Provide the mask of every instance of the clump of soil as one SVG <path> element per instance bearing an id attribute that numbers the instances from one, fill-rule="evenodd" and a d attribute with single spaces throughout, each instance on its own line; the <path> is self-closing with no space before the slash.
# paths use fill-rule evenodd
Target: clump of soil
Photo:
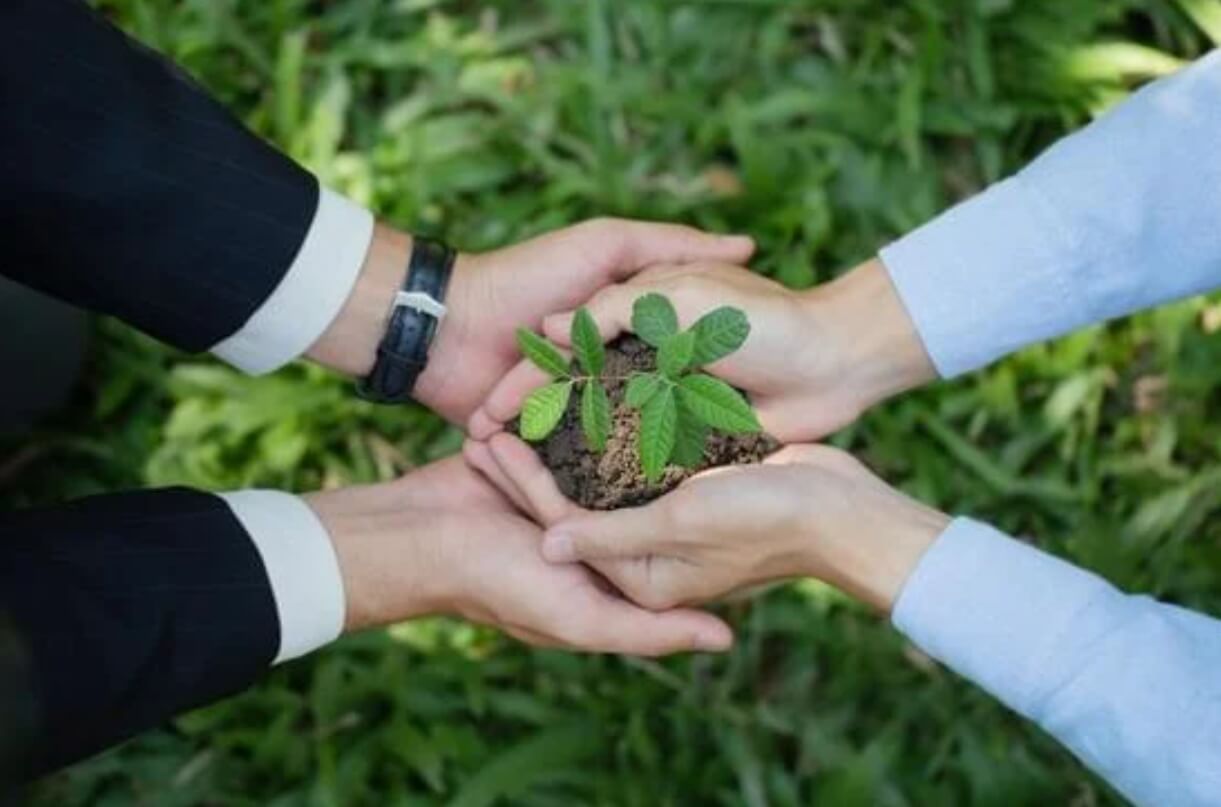
<path id="1" fill-rule="evenodd" d="M 712 432 L 707 441 L 703 464 L 694 470 L 671 465 L 657 483 L 649 484 L 640 466 L 637 448 L 639 412 L 623 402 L 627 377 L 634 372 L 652 371 L 655 367 L 655 350 L 636 336 L 626 335 L 607 345 L 605 368 L 602 375 L 612 408 L 612 426 L 605 452 L 598 454 L 588 447 L 580 423 L 580 394 L 573 393 L 562 422 L 548 437 L 533 445 L 544 463 L 555 475 L 558 486 L 568 498 L 587 509 L 606 510 L 639 505 L 660 497 L 700 470 L 721 465 L 755 463 L 777 450 L 781 444 L 767 434 L 733 435 Z M 515 433 L 518 426 L 515 422 L 510 427 Z"/>

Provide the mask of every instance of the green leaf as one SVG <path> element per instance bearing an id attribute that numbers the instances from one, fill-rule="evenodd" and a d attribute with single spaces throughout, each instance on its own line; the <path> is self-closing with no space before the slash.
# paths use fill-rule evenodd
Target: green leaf
<path id="1" fill-rule="evenodd" d="M 611 406 L 606 392 L 599 380 L 593 379 L 585 383 L 582 396 L 581 409 L 581 418 L 582 426 L 587 442 L 592 450 L 599 453 L 605 449 L 611 426 Z"/>
<path id="2" fill-rule="evenodd" d="M 545 338 L 533 332 L 523 328 L 518 328 L 516 334 L 518 347 L 524 356 L 545 372 L 555 378 L 567 377 L 569 373 L 569 363 L 555 345 Z"/>
<path id="3" fill-rule="evenodd" d="M 605 353 L 598 328 L 588 310 L 583 307 L 578 309 L 572 322 L 570 334 L 573 351 L 579 363 L 590 376 L 596 376 L 601 373 L 604 365 Z"/>
<path id="4" fill-rule="evenodd" d="M 567 408 L 573 385 L 573 381 L 560 381 L 543 386 L 533 391 L 525 400 L 520 418 L 520 433 L 524 439 L 532 441 L 541 440 L 551 433 L 561 420 Z"/>
<path id="5" fill-rule="evenodd" d="M 691 329 L 695 335 L 695 347 L 691 365 L 697 367 L 709 364 L 738 350 L 745 342 L 750 332 L 750 325 L 745 313 L 738 309 L 726 306 L 718 308 L 702 316 Z"/>
<path id="6" fill-rule="evenodd" d="M 675 381 L 689 365 L 694 351 L 696 336 L 692 330 L 670 336 L 663 341 L 657 353 L 657 365 L 662 374 Z"/>
<path id="7" fill-rule="evenodd" d="M 628 381 L 625 393 L 625 403 L 634 408 L 642 408 L 662 386 L 665 382 L 659 375 L 651 373 L 634 375 Z"/>
<path id="8" fill-rule="evenodd" d="M 689 469 L 697 469 L 703 462 L 706 442 L 709 431 L 708 427 L 684 405 L 680 402 L 678 409 L 678 418 L 675 444 L 671 459 L 673 463 Z"/>
<path id="9" fill-rule="evenodd" d="M 677 433 L 677 405 L 673 387 L 665 385 L 642 408 L 638 443 L 642 468 L 648 482 L 655 482 L 660 478 L 671 455 L 675 444 Z"/>
<path id="10" fill-rule="evenodd" d="M 685 407 L 708 426 L 729 433 L 748 433 L 761 431 L 761 427 L 751 406 L 739 392 L 725 382 L 705 374 L 694 374 L 682 378 L 678 383 L 678 392 Z"/>
<path id="11" fill-rule="evenodd" d="M 678 317 L 668 298 L 656 293 L 649 293 L 637 299 L 633 305 L 632 329 L 640 339 L 656 348 L 660 348 L 665 339 L 678 332 Z"/>

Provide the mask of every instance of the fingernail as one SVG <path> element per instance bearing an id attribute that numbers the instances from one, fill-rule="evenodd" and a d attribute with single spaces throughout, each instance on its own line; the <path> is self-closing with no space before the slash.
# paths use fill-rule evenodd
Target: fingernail
<path id="1" fill-rule="evenodd" d="M 544 330 L 554 328 L 562 330 L 570 326 L 571 321 L 574 316 L 574 312 L 565 312 L 547 316 L 544 320 Z"/>
<path id="2" fill-rule="evenodd" d="M 571 536 L 563 533 L 546 534 L 542 547 L 542 552 L 545 559 L 554 563 L 565 563 L 577 560 L 574 542 Z"/>
<path id="3" fill-rule="evenodd" d="M 696 635 L 696 648 L 700 650 L 711 652 L 722 652 L 728 649 L 733 641 L 720 631 L 704 631 Z"/>

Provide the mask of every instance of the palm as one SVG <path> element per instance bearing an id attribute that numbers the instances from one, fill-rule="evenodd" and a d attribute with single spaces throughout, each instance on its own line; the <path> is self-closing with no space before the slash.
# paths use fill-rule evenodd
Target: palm
<path id="1" fill-rule="evenodd" d="M 538 328 L 546 316 L 571 309 L 602 288 L 657 262 L 714 259 L 729 261 L 747 260 L 754 246 L 748 239 L 713 237 L 685 227 L 613 220 L 593 220 L 486 254 L 462 256 L 456 266 L 449 297 L 450 312 L 437 338 L 427 371 L 421 376 L 416 390 L 420 398 L 453 422 L 465 422 L 495 385 L 519 359 L 515 337 L 517 327 Z"/>
<path id="2" fill-rule="evenodd" d="M 622 617 L 621 610 L 636 610 L 617 596 L 602 588 L 592 573 L 581 565 L 559 565 L 546 563 L 539 551 L 540 534 L 537 527 L 520 516 L 507 515 L 479 516 L 476 523 L 470 516 L 460 517 L 468 523 L 461 525 L 469 536 L 475 528 L 480 536 L 470 541 L 469 567 L 463 572 L 488 583 L 477 594 L 460 607 L 461 615 L 470 620 L 497 627 L 516 638 L 538 646 L 580 646 L 589 641 L 583 626 L 608 618 Z M 485 540 L 493 534 L 496 540 Z"/>
<path id="3" fill-rule="evenodd" d="M 709 366 L 707 370 L 748 393 L 766 431 L 785 443 L 821 437 L 855 420 L 861 408 L 840 383 L 848 368 L 841 367 L 843 351 L 833 348 L 834 333 L 823 329 L 798 298 L 780 284 L 738 267 L 719 264 L 656 266 L 619 285 L 602 288 L 587 305 L 607 341 L 630 329 L 634 301 L 649 291 L 666 295 L 674 305 L 682 327 L 688 327 L 704 314 L 723 304 L 743 309 L 752 325 L 750 336 L 740 350 Z M 469 423 L 469 434 L 478 441 L 487 439 L 518 413 L 527 395 L 547 380 L 544 373 L 525 360 L 520 362 L 495 386 Z M 544 323 L 544 333 L 559 345 L 569 344 L 570 315 L 549 316 Z"/>
<path id="4" fill-rule="evenodd" d="M 541 530 L 514 507 L 494 486 L 457 456 L 427 466 L 397 481 L 355 492 L 368 497 L 352 503 L 366 513 L 402 510 L 418 521 L 423 511 L 429 522 L 431 533 L 442 538 L 437 551 L 443 554 L 442 565 L 460 578 L 451 608 L 466 618 L 501 629 L 518 639 L 537 645 L 650 655 L 701 646 L 710 649 L 728 644 L 729 630 L 716 618 L 700 612 L 680 610 L 665 614 L 648 613 L 623 599 L 583 565 L 549 565 L 540 555 Z"/>

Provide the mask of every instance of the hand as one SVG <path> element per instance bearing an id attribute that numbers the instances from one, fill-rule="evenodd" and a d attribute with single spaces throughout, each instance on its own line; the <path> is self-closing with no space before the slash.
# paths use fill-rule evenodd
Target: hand
<path id="1" fill-rule="evenodd" d="M 741 349 L 709 367 L 709 371 L 749 393 L 765 430 L 785 443 L 819 438 L 854 421 L 864 409 L 882 399 L 935 377 L 934 370 L 882 264 L 873 260 L 836 281 L 806 292 L 796 292 L 737 266 L 698 264 L 661 266 L 643 272 L 624 283 L 602 288 L 586 304 L 606 341 L 631 328 L 632 305 L 643 293 L 664 293 L 674 304 L 683 328 L 717 306 L 728 305 L 743 309 L 751 323 L 751 334 Z M 495 388 L 467 425 L 471 437 L 484 441 L 516 415 L 529 392 L 547 381 L 541 371 L 522 361 Z M 568 345 L 571 312 L 553 314 L 544 320 L 544 334 L 559 344 Z"/>
<path id="2" fill-rule="evenodd" d="M 886 485 L 852 456 L 835 448 L 817 445 L 791 445 L 759 464 L 718 468 L 691 478 L 672 492 L 645 506 L 606 512 L 583 511 L 562 496 L 550 474 L 529 446 L 509 434 L 497 434 L 487 443 L 469 442 L 464 453 L 470 463 L 482 470 L 547 529 L 542 551 L 549 561 L 562 564 L 588 562 L 635 602 L 655 610 L 707 601 L 741 588 L 790 577 L 813 576 L 829 583 L 887 613 L 922 554 L 948 524 L 948 518 Z"/>
<path id="3" fill-rule="evenodd" d="M 516 327 L 538 328 L 546 315 L 575 307 L 607 284 L 618 282 L 652 264 L 694 261 L 745 262 L 755 247 L 748 237 L 711 235 L 686 226 L 611 219 L 594 219 L 489 253 L 460 255 L 456 262 L 446 300 L 449 312 L 435 336 L 427 368 L 416 383 L 415 398 L 453 423 L 463 423 L 517 360 Z M 383 332 L 391 298 L 401 285 L 411 246 L 410 237 L 379 225 L 355 288 L 335 321 L 308 353 L 316 361 L 356 376 L 367 375 Z"/>
<path id="4" fill-rule="evenodd" d="M 347 488 L 305 497 L 329 531 L 339 560 L 346 594 L 346 631 L 436 614 L 451 614 L 496 627 L 529 644 L 638 655 L 655 655 L 690 650 L 725 650 L 733 640 L 728 626 L 710 614 L 681 608 L 657 614 L 637 607 L 611 591 L 605 582 L 581 565 L 549 565 L 540 554 L 541 530 L 518 514 L 504 497 L 458 457 L 430 465 L 393 482 Z"/>

